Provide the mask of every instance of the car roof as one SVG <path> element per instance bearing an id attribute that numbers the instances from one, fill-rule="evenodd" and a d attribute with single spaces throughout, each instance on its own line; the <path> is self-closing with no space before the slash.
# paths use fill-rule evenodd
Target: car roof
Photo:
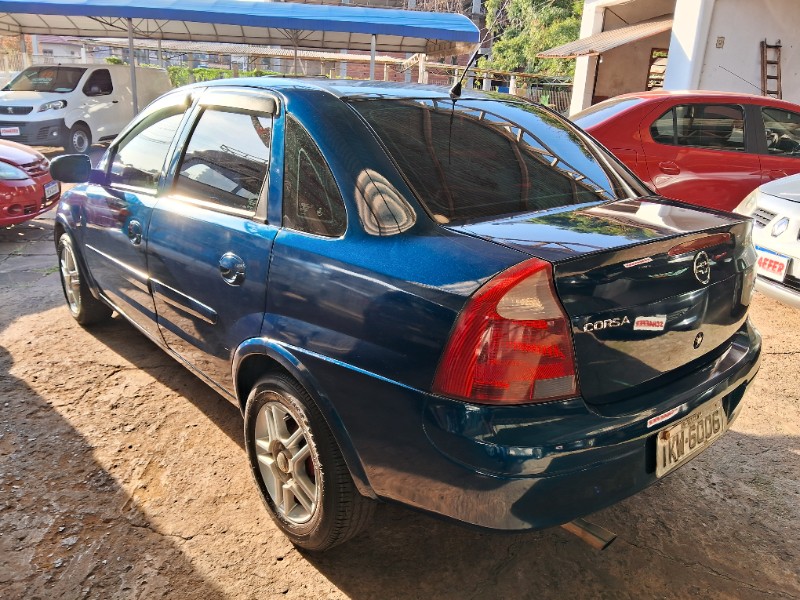
<path id="1" fill-rule="evenodd" d="M 681 90 L 677 91 L 667 90 L 652 90 L 650 91 L 634 92 L 620 95 L 614 98 L 637 98 L 652 102 L 658 102 L 669 99 L 700 101 L 708 100 L 713 101 L 718 101 L 722 100 L 789 108 L 796 111 L 800 109 L 800 105 L 772 97 L 743 93 L 708 90 Z"/>
<path id="2" fill-rule="evenodd" d="M 450 100 L 449 87 L 443 86 L 397 82 L 328 79 L 323 77 L 298 78 L 290 77 L 264 76 L 258 77 L 227 79 L 198 83 L 191 87 L 234 86 L 255 87 L 279 91 L 288 95 L 306 93 L 316 91 L 323 91 L 339 97 L 430 98 Z M 504 99 L 500 96 L 487 94 L 470 90 L 464 90 L 461 99 Z M 514 100 L 509 95 L 507 100 Z"/>

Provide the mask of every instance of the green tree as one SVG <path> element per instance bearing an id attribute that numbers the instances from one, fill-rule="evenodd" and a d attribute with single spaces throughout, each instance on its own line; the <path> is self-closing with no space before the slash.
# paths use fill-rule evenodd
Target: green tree
<path id="1" fill-rule="evenodd" d="M 536 54 L 547 49 L 575 40 L 579 37 L 583 4 L 582 0 L 486 0 L 487 29 L 493 37 L 491 60 L 481 64 L 490 68 L 511 71 L 520 69 L 525 72 L 553 76 L 571 76 L 574 72 L 574 60 L 536 58 Z"/>

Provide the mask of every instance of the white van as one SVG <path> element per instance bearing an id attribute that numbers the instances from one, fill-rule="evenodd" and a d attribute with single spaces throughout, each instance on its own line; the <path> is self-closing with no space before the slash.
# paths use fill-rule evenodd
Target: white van
<path id="1" fill-rule="evenodd" d="M 49 65 L 27 67 L 0 90 L 0 138 L 35 146 L 62 146 L 70 153 L 86 153 L 92 143 L 113 139 L 134 116 L 130 67 L 126 65 Z M 136 67 L 138 105 L 141 108 L 171 88 L 166 70 Z"/>

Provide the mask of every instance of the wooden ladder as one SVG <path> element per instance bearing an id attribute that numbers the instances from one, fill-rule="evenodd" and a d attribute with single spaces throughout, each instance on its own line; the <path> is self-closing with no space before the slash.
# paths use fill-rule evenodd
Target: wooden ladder
<path id="1" fill-rule="evenodd" d="M 765 96 L 770 96 L 780 99 L 782 98 L 781 73 L 781 45 L 780 40 L 774 45 L 768 44 L 766 40 L 760 42 L 761 48 L 761 93 Z"/>

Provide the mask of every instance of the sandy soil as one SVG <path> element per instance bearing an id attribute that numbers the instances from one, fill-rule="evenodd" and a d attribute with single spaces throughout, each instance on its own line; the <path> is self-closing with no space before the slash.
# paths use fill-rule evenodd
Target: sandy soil
<path id="1" fill-rule="evenodd" d="M 746 397 L 744 411 L 729 433 L 697 460 L 639 495 L 593 516 L 592 520 L 618 533 L 620 538 L 605 552 L 595 552 L 561 529 L 514 535 L 478 532 L 394 506 L 381 505 L 368 532 L 323 556 L 302 555 L 277 531 L 262 506 L 247 470 L 239 412 L 119 318 L 87 332 L 75 323 L 66 310 L 56 271 L 51 219 L 47 217 L 0 233 L 0 598 L 482 598 L 800 598 L 800 394 L 799 389 L 800 313 L 759 295 L 753 304 L 753 319 L 765 337 L 763 369 Z"/>

